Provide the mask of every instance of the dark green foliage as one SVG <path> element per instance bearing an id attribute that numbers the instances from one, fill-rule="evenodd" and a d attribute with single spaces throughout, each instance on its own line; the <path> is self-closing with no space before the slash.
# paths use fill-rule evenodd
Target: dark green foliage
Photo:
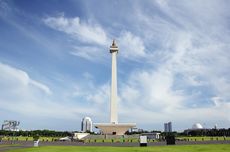
<path id="1" fill-rule="evenodd" d="M 194 136 L 230 136 L 230 128 L 228 129 L 209 129 L 193 130 L 189 130 L 185 131 L 183 135 Z"/>
<path id="2" fill-rule="evenodd" d="M 33 138 L 34 141 L 38 141 L 39 139 L 39 135 L 34 135 Z"/>
<path id="3" fill-rule="evenodd" d="M 62 131 L 46 130 L 41 130 L 25 131 L 20 131 L 22 130 L 14 132 L 12 131 L 0 130 L 0 135 L 5 136 L 27 136 L 34 137 L 36 135 L 47 137 L 58 137 L 71 136 L 72 133 L 67 131 Z"/>

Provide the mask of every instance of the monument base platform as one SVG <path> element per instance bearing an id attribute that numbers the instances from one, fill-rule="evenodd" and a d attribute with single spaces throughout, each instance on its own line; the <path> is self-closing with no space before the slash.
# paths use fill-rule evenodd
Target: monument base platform
<path id="1" fill-rule="evenodd" d="M 136 126 L 136 124 L 134 123 L 120 123 L 116 124 L 110 123 L 95 123 L 94 126 L 95 124 L 95 128 L 101 129 L 102 134 L 115 135 L 124 135 L 126 131 L 129 131 L 127 130 Z"/>

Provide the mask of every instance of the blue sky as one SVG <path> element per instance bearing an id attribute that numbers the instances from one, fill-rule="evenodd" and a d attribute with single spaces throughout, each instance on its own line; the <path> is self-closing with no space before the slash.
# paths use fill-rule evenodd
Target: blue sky
<path id="1" fill-rule="evenodd" d="M 111 56 L 108 49 L 115 38 L 119 47 L 118 66 L 119 122 L 136 122 L 138 128 L 153 130 L 163 130 L 163 122 L 172 121 L 174 130 L 183 130 L 189 128 L 195 123 L 199 122 L 206 127 L 211 128 L 216 124 L 221 128 L 230 128 L 230 122 L 230 22 L 229 1 L 209 0 L 198 1 L 172 0 L 156 0 L 148 1 L 134 0 L 130 1 L 116 0 L 112 1 L 100 0 L 65 0 L 51 0 L 47 1 L 33 0 L 0 0 L 0 122 L 7 119 L 20 120 L 22 129 L 44 129 L 67 130 L 80 130 L 80 120 L 85 116 L 91 117 L 94 122 L 109 122 L 109 114 Z"/>

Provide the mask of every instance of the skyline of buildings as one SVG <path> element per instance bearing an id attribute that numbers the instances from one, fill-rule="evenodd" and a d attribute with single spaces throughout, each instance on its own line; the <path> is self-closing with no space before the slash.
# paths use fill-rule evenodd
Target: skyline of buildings
<path id="1" fill-rule="evenodd" d="M 228 128 L 220 128 L 216 127 L 219 125 L 215 124 L 212 126 L 208 126 L 204 127 L 199 123 L 194 123 L 191 127 L 185 128 L 181 130 L 174 130 L 177 132 L 186 132 L 204 130 L 210 130 L 214 129 L 218 130 L 225 129 L 230 129 Z M 1 130 L 17 131 L 21 131 L 19 130 L 26 131 L 32 131 L 31 129 L 27 130 L 23 129 L 21 129 L 18 127 L 19 123 L 19 121 L 9 120 L 5 120 L 2 124 Z M 83 118 L 82 119 L 80 123 L 81 127 L 82 128 L 78 131 L 85 132 L 89 131 L 91 132 L 95 132 L 95 130 L 93 128 L 93 122 L 91 118 L 89 117 L 85 117 Z M 165 132 L 169 132 L 170 130 L 170 123 L 172 128 L 172 123 L 173 122 L 166 122 L 168 123 L 164 123 L 164 125 L 163 129 L 157 130 L 156 131 L 154 126 L 153 125 L 152 129 L 147 130 L 140 128 L 133 128 L 129 131 L 134 132 L 141 132 L 150 131 L 150 132 L 154 130 L 154 131 Z M 13 123 L 16 124 L 18 124 L 17 125 L 14 130 L 13 128 Z M 76 131 L 78 130 L 73 130 Z M 91 129 L 92 127 L 92 131 Z M 171 130 L 173 131 L 172 129 Z"/>

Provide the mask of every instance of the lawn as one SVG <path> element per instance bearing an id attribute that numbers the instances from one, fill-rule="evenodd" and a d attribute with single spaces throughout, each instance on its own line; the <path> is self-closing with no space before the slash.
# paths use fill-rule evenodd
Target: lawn
<path id="1" fill-rule="evenodd" d="M 177 137 L 177 139 L 181 139 L 181 140 L 185 139 L 191 141 L 202 141 L 219 140 L 230 140 L 230 137 L 222 137 L 224 136 L 216 137 L 210 137 L 204 136 L 202 137 Z M 96 142 L 113 142 L 111 141 L 116 142 L 139 142 L 137 138 L 135 139 L 126 139 L 120 138 L 122 139 L 96 139 Z M 16 140 L 22 141 L 26 141 L 26 138 L 28 141 L 32 141 L 33 139 L 33 137 L 25 137 L 21 136 L 17 136 L 13 138 Z M 39 137 L 40 141 L 48 141 L 57 140 L 61 137 Z M 12 140 L 12 137 L 3 137 L 2 141 L 3 140 Z M 86 139 L 85 142 L 95 142 L 95 139 Z M 147 142 L 154 142 L 152 141 L 154 140 L 150 140 Z M 156 140 L 154 141 L 155 142 L 156 142 Z"/>
<path id="2" fill-rule="evenodd" d="M 198 152 L 196 151 L 203 152 L 229 152 L 230 150 L 230 145 L 228 144 L 215 144 L 211 145 L 183 145 L 163 146 L 143 147 L 89 147 L 69 146 L 47 146 L 23 149 L 11 150 L 7 152 Z"/>
<path id="3" fill-rule="evenodd" d="M 20 136 L 16 136 L 15 135 L 14 140 L 24 141 L 28 140 L 29 141 L 33 141 L 33 137 Z M 40 139 L 39 137 L 40 141 L 51 141 L 56 139 L 57 140 L 61 137 L 40 137 Z M 1 139 L 7 141 L 8 140 L 12 140 L 12 137 L 8 137 L 6 136 Z"/>
<path id="4" fill-rule="evenodd" d="M 189 138 L 189 141 L 203 141 L 218 140 L 230 140 L 230 137 L 226 137 L 220 136 L 214 137 L 202 136 L 204 137 L 200 136 L 196 136 L 198 137 L 178 137 L 178 139 L 187 139 L 188 140 Z"/>

